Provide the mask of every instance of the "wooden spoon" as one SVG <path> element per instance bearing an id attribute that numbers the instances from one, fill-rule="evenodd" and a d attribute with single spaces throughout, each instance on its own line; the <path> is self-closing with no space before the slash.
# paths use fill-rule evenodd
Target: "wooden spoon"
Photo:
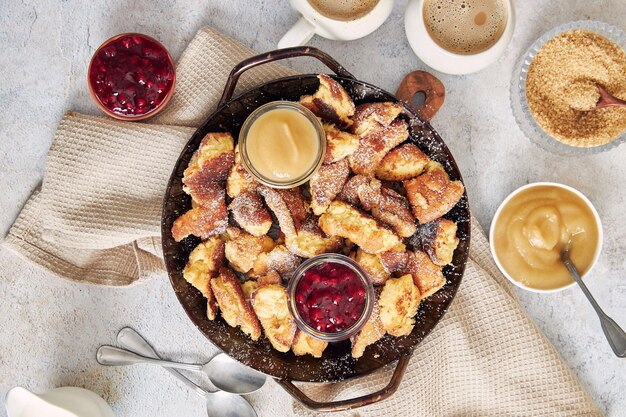
<path id="1" fill-rule="evenodd" d="M 596 105 L 593 109 L 596 109 L 610 107 L 626 107 L 626 101 L 620 99 L 615 97 L 608 92 L 605 87 L 600 84 L 596 84 L 598 90 L 600 94 L 600 97 Z"/>

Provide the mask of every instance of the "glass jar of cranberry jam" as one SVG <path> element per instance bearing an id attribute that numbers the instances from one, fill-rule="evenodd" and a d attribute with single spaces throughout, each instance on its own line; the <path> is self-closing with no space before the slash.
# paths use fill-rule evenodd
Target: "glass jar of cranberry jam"
<path id="1" fill-rule="evenodd" d="M 171 56 L 162 44 L 148 36 L 136 33 L 126 33 L 114 37 L 104 42 L 95 52 L 88 69 L 88 80 L 90 92 L 97 105 L 106 113 L 115 118 L 125 120 L 141 120 L 154 115 L 162 109 L 172 96 L 175 84 L 175 68 Z"/>
<path id="2" fill-rule="evenodd" d="M 308 334 L 318 339 L 330 342 L 345 340 L 356 334 L 368 320 L 374 305 L 374 290 L 370 279 L 360 265 L 350 258 L 340 254 L 329 253 L 320 255 L 305 261 L 294 273 L 288 285 L 289 307 L 299 329 Z"/>

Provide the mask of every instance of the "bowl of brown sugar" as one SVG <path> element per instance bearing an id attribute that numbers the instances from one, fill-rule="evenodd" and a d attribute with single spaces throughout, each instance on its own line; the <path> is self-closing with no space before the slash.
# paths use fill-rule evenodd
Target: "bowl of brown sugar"
<path id="1" fill-rule="evenodd" d="M 611 107 L 599 109 L 594 108 L 600 95 L 596 85 L 601 84 L 612 96 L 626 100 L 626 34 L 619 28 L 600 22 L 586 20 L 564 24 L 546 33 L 533 44 L 521 58 L 511 84 L 511 103 L 515 117 L 522 131 L 536 144 L 549 151 L 560 154 L 573 155 L 602 152 L 615 147 L 626 140 L 626 108 Z"/>

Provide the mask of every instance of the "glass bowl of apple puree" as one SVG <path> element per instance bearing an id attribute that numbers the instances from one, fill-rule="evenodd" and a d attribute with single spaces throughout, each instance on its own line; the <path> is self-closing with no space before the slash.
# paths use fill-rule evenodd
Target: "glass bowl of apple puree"
<path id="1" fill-rule="evenodd" d="M 273 101 L 258 108 L 248 116 L 241 128 L 239 136 L 239 149 L 243 166 L 256 180 L 265 185 L 275 188 L 292 188 L 306 183 L 322 164 L 324 158 L 326 146 L 326 138 L 322 123 L 310 110 L 298 103 L 286 101 Z"/>

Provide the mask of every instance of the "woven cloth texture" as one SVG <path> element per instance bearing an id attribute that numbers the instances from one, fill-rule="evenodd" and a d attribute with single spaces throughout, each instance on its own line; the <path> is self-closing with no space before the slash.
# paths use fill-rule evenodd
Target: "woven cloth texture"
<path id="1" fill-rule="evenodd" d="M 5 247 L 54 274 L 70 280 L 115 286 L 126 285 L 153 276 L 164 276 L 160 239 L 160 217 L 162 198 L 171 168 L 192 132 L 214 109 L 230 69 L 241 60 L 253 54 L 251 50 L 209 28 L 202 28 L 182 55 L 177 66 L 177 90 L 168 107 L 150 123 L 123 123 L 106 118 L 67 113 L 61 121 L 48 156 L 42 188 L 30 198 L 3 243 Z M 463 282 L 448 312 L 432 333 L 417 347 L 398 391 L 385 401 L 355 410 L 334 414 L 340 416 L 599 416 L 600 412 L 550 343 L 523 311 L 509 283 L 501 276 L 491 258 L 486 237 L 473 218 L 470 256 Z M 315 400 L 345 399 L 366 394 L 384 386 L 391 375 L 393 365 L 366 377 L 334 384 L 297 384 Z M 291 400 L 278 385 L 270 381 L 261 391 L 249 397 L 260 416 L 316 415 Z M 292 70 L 271 64 L 256 68 L 242 79 L 240 89 L 246 89 L 267 80 L 293 74 Z"/>

